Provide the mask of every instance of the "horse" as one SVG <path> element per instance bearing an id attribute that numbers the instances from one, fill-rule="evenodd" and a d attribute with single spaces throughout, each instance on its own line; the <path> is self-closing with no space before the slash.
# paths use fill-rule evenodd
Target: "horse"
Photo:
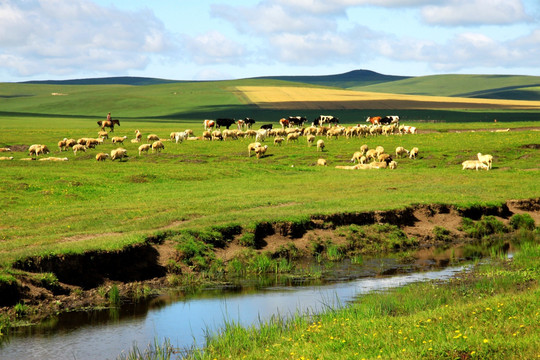
<path id="1" fill-rule="evenodd" d="M 110 120 L 98 121 L 97 123 L 101 128 L 102 132 L 103 131 L 105 127 L 109 127 L 111 132 L 115 131 L 114 130 L 114 126 L 115 124 L 119 126 L 120 126 L 120 123 L 118 119 L 112 119 L 114 120 Z"/>

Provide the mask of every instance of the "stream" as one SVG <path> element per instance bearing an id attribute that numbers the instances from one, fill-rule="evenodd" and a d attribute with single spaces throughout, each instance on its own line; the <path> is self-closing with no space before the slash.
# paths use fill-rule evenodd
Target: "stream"
<path id="1" fill-rule="evenodd" d="M 168 294 L 135 304 L 124 304 L 120 308 L 97 311 L 65 313 L 43 325 L 17 329 L 0 348 L 0 359 L 28 360 L 32 359 L 79 360 L 114 359 L 129 352 L 135 344 L 141 351 L 156 340 L 159 345 L 169 338 L 171 345 L 182 349 L 204 345 L 206 332 L 216 332 L 227 322 L 233 321 L 245 326 L 256 325 L 275 316 L 286 317 L 298 314 L 315 313 L 342 306 L 363 294 L 399 287 L 415 282 L 431 280 L 446 280 L 467 269 L 467 266 L 454 266 L 442 268 L 431 261 L 417 260 L 415 264 L 403 265 L 397 260 L 385 258 L 366 261 L 359 266 L 346 261 L 335 265 L 330 278 L 315 284 L 306 282 L 300 285 L 276 283 L 266 286 L 235 286 L 228 288 L 203 290 L 188 296 L 184 294 Z"/>

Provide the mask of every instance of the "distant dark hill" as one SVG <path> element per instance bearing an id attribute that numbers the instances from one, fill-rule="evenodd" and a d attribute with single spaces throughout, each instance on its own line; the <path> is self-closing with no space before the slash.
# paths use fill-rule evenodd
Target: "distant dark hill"
<path id="1" fill-rule="evenodd" d="M 81 79 L 63 80 L 54 80 L 32 81 L 23 82 L 23 83 L 36 84 L 59 85 L 129 85 L 136 86 L 155 85 L 173 83 L 181 82 L 183 81 L 153 78 L 143 77 L 132 77 L 127 76 L 123 77 L 116 77 L 94 78 Z"/>
<path id="2" fill-rule="evenodd" d="M 268 79 L 288 81 L 333 87 L 347 88 L 363 86 L 402 80 L 410 78 L 406 76 L 400 76 L 386 75 L 368 70 L 354 70 L 346 73 L 333 75 L 309 76 L 274 76 L 258 77 L 255 79 Z"/>

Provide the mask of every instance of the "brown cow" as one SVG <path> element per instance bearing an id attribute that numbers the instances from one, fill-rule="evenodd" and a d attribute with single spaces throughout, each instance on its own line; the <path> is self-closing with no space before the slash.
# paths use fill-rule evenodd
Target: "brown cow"
<path id="1" fill-rule="evenodd" d="M 379 125 L 382 118 L 381 116 L 370 117 L 368 116 L 366 120 L 366 122 L 370 122 L 373 125 Z"/>

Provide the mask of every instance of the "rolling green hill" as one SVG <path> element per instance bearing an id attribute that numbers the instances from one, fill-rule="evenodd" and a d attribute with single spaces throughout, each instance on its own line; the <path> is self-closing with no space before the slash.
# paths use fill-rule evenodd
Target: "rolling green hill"
<path id="1" fill-rule="evenodd" d="M 487 98 L 517 100 L 540 100 L 540 94 L 539 90 L 540 82 L 540 77 L 534 76 L 494 75 L 432 75 L 405 79 L 401 80 L 370 85 L 352 87 L 353 90 L 393 93 L 419 95 Z"/>
<path id="2" fill-rule="evenodd" d="M 33 84 L 56 85 L 130 85 L 137 86 L 152 85 L 173 83 L 182 82 L 184 81 L 142 77 L 132 77 L 127 76 L 123 77 L 116 77 L 94 78 L 63 80 L 52 80 L 32 81 L 22 82 L 24 83 Z"/>
<path id="3" fill-rule="evenodd" d="M 284 76 L 262 77 L 257 79 L 268 79 L 289 81 L 317 85 L 344 88 L 350 89 L 354 87 L 371 85 L 376 84 L 383 84 L 400 80 L 408 79 L 410 77 L 401 76 L 386 75 L 367 70 L 355 70 L 341 74 L 321 76 Z"/>
<path id="4" fill-rule="evenodd" d="M 221 117 L 254 117 L 259 122 L 272 122 L 284 116 L 298 115 L 296 108 L 277 110 L 262 109 L 248 101 L 243 94 L 236 89 L 240 86 L 279 86 L 320 87 L 324 85 L 345 88 L 352 85 L 353 90 L 410 94 L 476 97 L 484 97 L 496 99 L 540 100 L 540 77 L 524 76 L 456 75 L 444 75 L 409 78 L 389 76 L 365 70 L 356 70 L 348 73 L 328 76 L 259 78 L 224 81 L 192 82 L 128 77 L 23 83 L 1 83 L 0 88 L 0 119 L 15 116 L 20 118 L 59 117 L 75 119 L 102 119 L 110 110 L 114 118 L 144 121 L 150 119 L 163 122 L 209 119 Z M 447 121 L 484 121 L 495 118 L 512 121 L 534 119 L 535 111 L 520 112 L 510 111 L 485 112 L 391 109 L 398 110 L 404 119 L 443 119 Z M 380 111 L 354 109 L 350 110 L 330 106 L 327 110 L 344 121 L 364 118 Z M 301 115 L 311 118 L 319 116 L 321 109 L 304 111 Z"/>

